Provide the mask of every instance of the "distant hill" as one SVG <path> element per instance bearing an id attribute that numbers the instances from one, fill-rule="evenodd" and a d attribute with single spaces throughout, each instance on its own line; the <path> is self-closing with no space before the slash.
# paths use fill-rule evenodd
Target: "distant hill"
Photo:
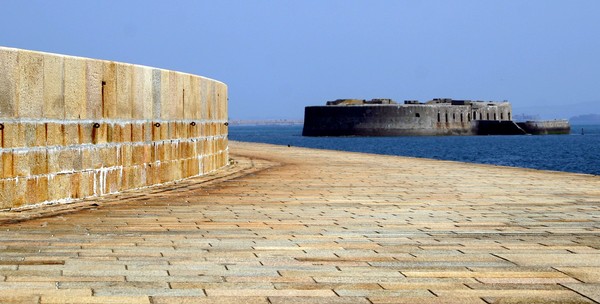
<path id="1" fill-rule="evenodd" d="M 588 114 L 584 115 L 580 115 L 576 116 L 570 118 L 569 121 L 571 124 L 600 124 L 600 114 Z"/>

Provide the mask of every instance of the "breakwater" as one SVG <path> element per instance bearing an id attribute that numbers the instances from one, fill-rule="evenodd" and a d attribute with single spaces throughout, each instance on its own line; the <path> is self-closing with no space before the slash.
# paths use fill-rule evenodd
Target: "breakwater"
<path id="1" fill-rule="evenodd" d="M 13 208 L 25 205 L 66 201 L 166 183 L 211 172 L 225 166 L 228 160 L 227 125 L 227 86 L 222 82 L 190 74 L 130 64 L 0 47 L 0 209 Z"/>
<path id="2" fill-rule="evenodd" d="M 302 125 L 294 126 L 231 126 L 228 135 L 230 140 L 257 142 L 325 149 L 437 159 L 549 170 L 595 174 L 600 175 L 600 159 L 597 152 L 600 148 L 600 125 L 573 126 L 573 135 L 521 136 L 412 136 L 386 137 L 310 137 L 302 136 Z M 585 135 L 581 136 L 582 129 Z"/>

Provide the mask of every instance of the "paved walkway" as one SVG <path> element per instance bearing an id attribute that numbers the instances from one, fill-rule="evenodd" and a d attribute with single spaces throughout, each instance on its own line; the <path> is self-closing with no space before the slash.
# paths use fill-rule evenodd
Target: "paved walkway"
<path id="1" fill-rule="evenodd" d="M 577 303 L 600 302 L 600 177 L 417 159 L 282 147 L 231 142 L 230 150 L 237 163 L 225 172 L 164 187 L 148 189 L 81 203 L 0 215 L 0 302 L 45 303 L 438 303 Z"/>

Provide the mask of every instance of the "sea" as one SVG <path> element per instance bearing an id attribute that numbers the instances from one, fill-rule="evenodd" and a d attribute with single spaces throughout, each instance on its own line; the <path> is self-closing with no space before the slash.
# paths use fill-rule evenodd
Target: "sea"
<path id="1" fill-rule="evenodd" d="M 572 132 L 568 135 L 534 135 L 498 136 L 438 136 L 364 137 L 302 137 L 302 125 L 239 125 L 229 127 L 229 140 L 254 142 L 322 149 L 414 157 L 496 165 L 600 175 L 600 125 L 572 125 Z"/>

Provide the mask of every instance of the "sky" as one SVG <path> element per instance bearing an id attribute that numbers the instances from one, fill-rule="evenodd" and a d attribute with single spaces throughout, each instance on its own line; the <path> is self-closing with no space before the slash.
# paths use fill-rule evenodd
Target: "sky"
<path id="1" fill-rule="evenodd" d="M 497 0 L 405 0 L 211 0 L 143 1 L 139 0 L 65 1 L 0 0 L 0 46 L 19 48 L 138 64 L 191 73 L 219 80 L 229 85 L 229 119 L 303 119 L 305 105 L 324 105 L 326 101 L 342 98 L 391 98 L 400 102 L 407 99 L 425 101 L 435 98 L 447 98 L 512 102 L 513 112 L 548 118 L 567 118 L 576 115 L 600 112 L 600 0 Z"/>

